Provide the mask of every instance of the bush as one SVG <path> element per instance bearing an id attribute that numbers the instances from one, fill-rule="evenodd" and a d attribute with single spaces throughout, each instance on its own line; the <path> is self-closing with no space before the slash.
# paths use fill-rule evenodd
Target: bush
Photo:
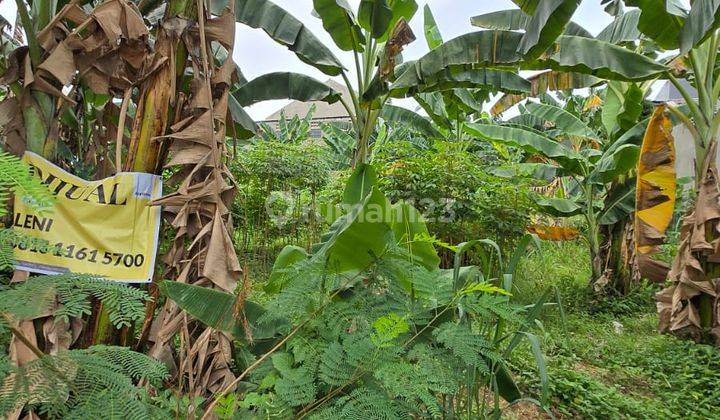
<path id="1" fill-rule="evenodd" d="M 374 163 L 379 171 L 379 185 L 391 201 L 406 200 L 422 211 L 429 221 L 430 230 L 445 242 L 456 243 L 477 238 L 491 238 L 499 242 L 503 248 L 509 249 L 524 232 L 534 208 L 528 185 L 497 177 L 485 172 L 486 163 L 478 156 L 467 151 L 467 143 L 438 142 L 428 151 L 420 150 L 407 142 L 393 142 L 376 153 Z"/>
<path id="2" fill-rule="evenodd" d="M 269 261 L 265 253 L 276 241 L 278 249 L 288 243 L 298 243 L 304 240 L 311 241 L 318 222 L 309 210 L 316 198 L 316 194 L 326 183 L 329 177 L 330 166 L 325 148 L 315 144 L 302 144 L 271 141 L 259 141 L 240 150 L 237 160 L 231 164 L 230 168 L 238 183 L 240 192 L 233 206 L 233 218 L 238 223 L 237 235 L 242 236 L 233 242 L 240 246 L 239 251 L 246 252 L 259 249 L 264 261 Z"/>

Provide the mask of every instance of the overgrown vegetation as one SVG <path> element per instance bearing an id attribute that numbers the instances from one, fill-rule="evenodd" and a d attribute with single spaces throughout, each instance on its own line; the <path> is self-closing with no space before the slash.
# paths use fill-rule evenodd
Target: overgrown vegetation
<path id="1" fill-rule="evenodd" d="M 657 335 L 657 320 L 652 297 L 658 286 L 638 286 L 628 295 L 608 301 L 595 301 L 585 286 L 590 275 L 586 250 L 581 246 L 568 243 L 557 246 L 547 246 L 527 259 L 520 267 L 517 281 L 519 298 L 537 293 L 536 286 L 543 289 L 556 287 L 560 290 L 565 311 L 564 319 L 554 312 L 543 318 L 543 333 L 538 334 L 542 339 L 547 360 L 552 411 L 562 417 L 601 418 L 663 418 L 677 416 L 711 418 L 720 406 L 718 390 L 710 384 L 718 379 L 718 356 L 720 352 L 716 347 L 696 344 L 665 335 Z M 523 377 L 522 384 L 530 393 L 540 393 L 540 388 L 535 376 L 531 374 Z M 528 362 L 530 354 L 526 353 L 513 368 L 519 372 L 534 372 L 534 367 Z M 586 267 L 580 273 L 574 267 Z"/>
<path id="2" fill-rule="evenodd" d="M 429 5 L 421 11 L 427 54 L 405 58 L 402 51 L 419 37 L 409 24 L 420 7 L 415 0 L 360 0 L 355 8 L 336 0 L 309 1 L 332 46 L 325 45 L 300 20 L 269 0 L 212 1 L 18 1 L 18 24 L 12 37 L 3 32 L 0 53 L 0 318 L 0 416 L 38 418 L 463 418 L 710 418 L 720 411 L 720 350 L 657 333 L 655 327 L 710 344 L 719 337 L 717 294 L 720 204 L 715 163 L 719 95 L 720 1 L 667 2 L 600 0 L 614 21 L 596 36 L 571 20 L 581 0 L 512 0 L 519 7 L 467 18 L 478 30 L 445 40 Z M 51 253 L 48 240 L 20 233 L 14 196 L 39 212 L 51 212 L 56 198 L 20 158 L 28 150 L 79 176 L 97 180 L 122 171 L 148 172 L 164 177 L 164 195 L 149 205 L 163 207 L 163 241 L 151 285 L 131 287 L 87 274 L 34 275 L 14 269 L 14 248 Z M 233 59 L 236 22 L 259 30 L 328 77 L 342 78 L 348 93 L 300 73 L 275 72 L 247 81 Z M 314 119 L 315 104 L 306 115 L 284 115 L 274 124 L 254 123 L 243 108 L 272 98 L 341 105 L 348 118 L 327 122 Z M 682 125 L 695 147 L 689 157 L 675 151 L 674 128 Z M 662 81 L 676 88 L 650 101 L 651 86 Z M 695 169 L 692 180 L 677 181 L 676 162 Z M 414 111 L 391 102 L 409 97 L 419 105 Z M 64 182 L 52 192 L 67 195 L 76 187 Z M 17 265 L 45 273 L 42 265 Z M 335 53 L 345 53 L 350 70 Z"/>

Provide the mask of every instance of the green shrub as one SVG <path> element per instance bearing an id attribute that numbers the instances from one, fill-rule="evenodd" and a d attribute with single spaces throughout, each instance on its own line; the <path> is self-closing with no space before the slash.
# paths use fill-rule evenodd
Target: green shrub
<path id="1" fill-rule="evenodd" d="M 509 249 L 524 232 L 534 208 L 530 192 L 529 185 L 497 177 L 483 170 L 488 166 L 485 161 L 467 150 L 468 144 L 436 141 L 431 150 L 423 151 L 407 142 L 395 142 L 387 145 L 375 155 L 375 163 L 379 170 L 379 186 L 392 201 L 405 200 L 417 207 L 429 220 L 430 230 L 440 238 L 449 243 L 461 242 L 474 238 L 491 238 L 497 240 L 504 249 Z"/>
<path id="2" fill-rule="evenodd" d="M 238 183 L 239 192 L 232 208 L 233 217 L 237 226 L 235 242 L 239 252 L 259 253 L 263 255 L 262 259 L 266 264 L 271 258 L 265 255 L 289 243 L 310 242 L 319 222 L 310 210 L 316 199 L 316 194 L 326 183 L 329 177 L 330 165 L 325 147 L 314 144 L 302 144 L 273 141 L 259 141 L 240 150 L 237 160 L 231 164 L 230 168 Z"/>

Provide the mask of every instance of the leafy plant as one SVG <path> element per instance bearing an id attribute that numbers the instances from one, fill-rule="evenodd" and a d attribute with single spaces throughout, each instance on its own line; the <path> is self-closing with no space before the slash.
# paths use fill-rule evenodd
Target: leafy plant
<path id="1" fill-rule="evenodd" d="M 393 205 L 373 186 L 373 168 L 360 165 L 348 181 L 344 195 L 348 210 L 339 216 L 310 255 L 301 250 L 286 248 L 276 262 L 266 291 L 271 297 L 261 311 L 256 305 L 239 307 L 232 295 L 198 296 L 202 289 L 177 283 L 165 283 L 164 292 L 196 319 L 226 331 L 242 342 L 243 373 L 217 397 L 233 391 L 238 381 L 249 381 L 244 399 L 216 400 L 207 410 L 220 406 L 222 414 L 234 406 L 236 415 L 276 415 L 293 412 L 295 416 L 327 417 L 375 414 L 389 418 L 457 411 L 482 416 L 499 409 L 499 397 L 512 401 L 521 397 L 504 363 L 523 337 L 534 338 L 527 330 L 543 305 L 543 300 L 526 310 L 510 303 L 509 298 L 515 268 L 530 242 L 530 236 L 521 242 L 512 258 L 504 260 L 496 243 L 488 240 L 472 241 L 457 246 L 454 269 L 441 270 L 426 227 L 416 210 L 401 201 Z M 483 256 L 481 267 L 461 266 L 462 255 L 475 246 Z M 479 400 L 482 389 L 497 395 L 491 408 Z M 250 330 L 231 315 L 245 310 Z M 509 322 L 520 322 L 519 330 L 506 330 Z"/>
<path id="2" fill-rule="evenodd" d="M 414 0 L 362 0 L 355 11 L 345 1 L 325 0 L 314 0 L 313 5 L 317 16 L 336 47 L 343 51 L 352 53 L 356 79 L 354 87 L 347 71 L 336 56 L 298 20 L 283 9 L 268 0 L 242 0 L 236 7 L 236 20 L 256 28 L 262 28 L 277 42 L 294 52 L 298 58 L 330 76 L 341 76 L 350 93 L 349 101 L 338 95 L 325 96 L 332 102 L 339 100 L 347 111 L 351 121 L 354 144 L 354 163 L 364 163 L 368 161 L 378 119 L 410 121 L 419 128 L 424 128 L 426 134 L 433 134 L 435 130 L 425 118 L 414 112 L 389 104 L 387 85 L 397 76 L 395 67 L 402 62 L 403 47 L 416 39 L 407 22 L 414 16 L 418 6 Z M 279 90 L 286 96 L 304 100 L 318 99 L 301 93 L 306 91 L 299 84 L 281 83 L 274 87 L 268 79 L 254 85 L 252 81 L 237 91 L 251 91 L 242 95 L 262 100 L 274 98 Z M 278 27 L 279 22 L 292 22 L 293 28 L 289 33 Z"/>
<path id="3" fill-rule="evenodd" d="M 600 225 L 611 224 L 626 216 L 631 210 L 634 197 L 632 188 L 614 188 L 613 184 L 636 167 L 640 150 L 638 145 L 641 141 L 645 123 L 640 123 L 615 140 L 608 138 L 604 139 L 576 115 L 556 105 L 541 103 L 528 103 L 526 107 L 530 115 L 542 123 L 551 123 L 553 128 L 540 131 L 533 127 L 516 123 L 496 124 L 481 123 L 468 125 L 467 129 L 480 138 L 488 141 L 520 148 L 531 155 L 542 159 L 541 163 L 527 163 L 528 168 L 542 175 L 549 171 L 552 178 L 561 177 L 561 187 L 554 197 L 538 197 L 535 202 L 543 212 L 558 217 L 583 216 L 586 223 L 586 239 L 590 250 L 592 269 L 592 282 L 599 280 L 603 274 L 600 246 L 601 242 Z"/>
<path id="4" fill-rule="evenodd" d="M 168 374 L 165 366 L 149 357 L 122 347 L 104 346 L 93 346 L 87 349 L 63 351 L 54 356 L 46 355 L 20 366 L 13 366 L 7 357 L 0 358 L 0 369 L 2 373 L 2 387 L 0 391 L 0 412 L 6 414 L 24 407 L 49 418 L 95 418 L 111 416 L 115 413 L 122 413 L 122 418 L 145 419 L 157 415 L 157 410 L 151 403 L 144 389 L 135 385 L 142 381 L 153 387 L 159 387 Z"/>
<path id="5" fill-rule="evenodd" d="M 481 237 L 497 238 L 503 249 L 510 250 L 525 231 L 535 207 L 531 197 L 530 184 L 527 180 L 508 180 L 489 173 L 486 158 L 470 151 L 466 143 L 437 141 L 427 150 L 421 150 L 406 142 L 395 142 L 376 152 L 375 163 L 380 171 L 379 186 L 392 201 L 403 200 L 411 203 L 419 209 L 427 220 L 431 231 L 444 241 L 454 243 Z M 451 264 L 448 251 L 440 250 L 446 262 Z"/>

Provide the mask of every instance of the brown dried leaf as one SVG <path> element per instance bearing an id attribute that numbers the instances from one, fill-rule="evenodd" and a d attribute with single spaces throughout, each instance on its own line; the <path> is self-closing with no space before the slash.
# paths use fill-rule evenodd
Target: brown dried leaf
<path id="1" fill-rule="evenodd" d="M 39 69 L 46 71 L 56 79 L 64 86 L 69 85 L 75 75 L 76 69 L 73 53 L 72 51 L 65 42 L 60 42 L 50 54 L 49 57 L 38 66 Z"/>

